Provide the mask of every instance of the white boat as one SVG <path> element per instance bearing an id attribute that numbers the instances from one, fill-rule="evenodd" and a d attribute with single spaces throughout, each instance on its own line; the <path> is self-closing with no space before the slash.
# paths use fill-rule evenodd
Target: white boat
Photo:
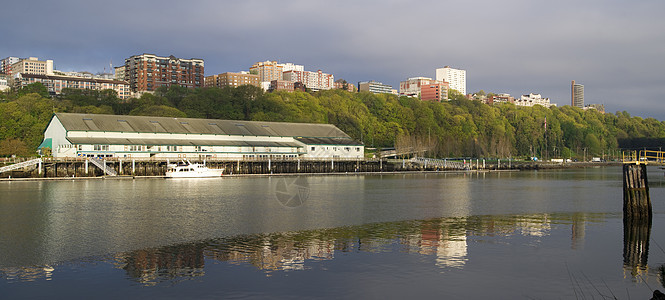
<path id="1" fill-rule="evenodd" d="M 188 162 L 182 162 L 178 164 L 169 164 L 165 173 L 165 177 L 170 178 L 195 178 L 216 177 L 220 177 L 222 174 L 224 169 L 211 169 L 205 166 L 205 164 L 194 163 Z"/>

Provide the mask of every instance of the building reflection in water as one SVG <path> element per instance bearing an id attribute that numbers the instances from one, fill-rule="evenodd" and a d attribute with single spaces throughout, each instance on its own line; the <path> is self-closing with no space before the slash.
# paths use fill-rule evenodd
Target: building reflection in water
<path id="1" fill-rule="evenodd" d="M 526 236 L 537 240 L 550 234 L 553 224 L 573 224 L 573 215 L 558 215 L 554 222 L 550 214 L 535 214 L 533 215 L 455 217 L 413 221 L 388 222 L 326 229 L 237 236 L 119 253 L 102 259 L 125 271 L 127 277 L 144 285 L 154 285 L 164 282 L 177 282 L 205 275 L 205 263 L 211 260 L 240 265 L 250 265 L 264 272 L 267 276 L 276 271 L 295 271 L 308 269 L 313 261 L 333 260 L 339 252 L 404 252 L 433 257 L 433 263 L 442 270 L 463 268 L 469 260 L 468 241 L 486 236 Z M 32 268 L 0 268 L 0 275 L 10 281 L 27 281 L 52 277 L 53 267 L 36 267 Z M 648 232 L 637 234 L 635 248 L 639 248 L 648 236 Z M 631 250 L 638 264 L 645 265 L 646 257 L 642 260 L 641 252 Z M 583 222 L 583 217 L 598 218 L 604 217 L 586 215 L 575 222 Z"/>
<path id="2" fill-rule="evenodd" d="M 580 213 L 575 213 L 572 218 L 571 237 L 571 249 L 584 249 L 585 231 L 585 225 L 586 223 L 584 214 Z"/>
<path id="3" fill-rule="evenodd" d="M 115 264 L 126 271 L 127 276 L 143 284 L 151 285 L 164 281 L 176 281 L 188 277 L 200 276 L 204 275 L 205 260 L 213 260 L 242 265 L 251 265 L 263 271 L 268 275 L 275 271 L 295 271 L 308 269 L 308 262 L 335 259 L 335 252 L 365 252 L 376 253 L 394 251 L 413 253 L 434 257 L 434 264 L 441 269 L 462 268 L 469 259 L 467 242 L 468 236 L 493 236 L 520 235 L 539 238 L 548 235 L 551 228 L 550 216 L 545 214 L 522 216 L 491 216 L 448 218 L 414 221 L 379 223 L 357 226 L 305 231 L 239 236 L 194 243 L 128 252 L 117 255 Z"/>
<path id="4" fill-rule="evenodd" d="M 47 280 L 51 280 L 53 277 L 54 267 L 47 265 L 42 266 L 22 267 L 4 268 L 0 269 L 0 278 L 4 278 L 6 280 L 11 282 L 14 281 L 24 282 L 25 281 L 34 281 L 43 279 Z"/>

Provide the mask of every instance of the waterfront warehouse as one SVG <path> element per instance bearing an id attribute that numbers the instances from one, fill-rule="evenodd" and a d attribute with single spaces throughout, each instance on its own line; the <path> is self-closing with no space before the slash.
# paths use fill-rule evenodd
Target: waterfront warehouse
<path id="1" fill-rule="evenodd" d="M 44 133 L 44 141 L 39 148 L 51 148 L 52 155 L 57 158 L 72 157 L 121 157 L 167 159 L 171 158 L 224 159 L 278 158 L 330 158 L 353 159 L 363 158 L 364 146 L 333 125 L 325 124 L 247 121 L 183 118 L 140 116 L 88 114 L 67 113 L 55 113 Z"/>

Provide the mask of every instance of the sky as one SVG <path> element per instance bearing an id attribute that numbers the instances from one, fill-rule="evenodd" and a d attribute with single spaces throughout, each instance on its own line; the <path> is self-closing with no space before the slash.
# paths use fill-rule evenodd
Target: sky
<path id="1" fill-rule="evenodd" d="M 7 2 L 2 5 L 0 57 L 35 57 L 54 60 L 55 68 L 62 71 L 86 71 L 95 73 L 109 70 L 109 65 L 120 66 L 130 56 L 145 53 L 168 56 L 205 59 L 205 76 L 247 70 L 255 62 L 270 60 L 300 64 L 310 71 L 320 70 L 353 83 L 372 80 L 399 87 L 399 82 L 415 76 L 435 77 L 435 69 L 447 66 L 467 70 L 467 93 L 480 91 L 510 94 L 518 98 L 521 94 L 538 93 L 560 106 L 570 105 L 570 86 L 572 79 L 585 86 L 585 104 L 595 103 L 604 104 L 607 112 L 628 111 L 631 115 L 665 120 L 665 40 L 665 0 L 624 0 L 556 1 L 522 0 L 411 1 L 391 0 L 372 1 L 356 0 L 317 1 L 263 0 L 225 1 L 214 0 L 162 1 L 25 0 Z"/>

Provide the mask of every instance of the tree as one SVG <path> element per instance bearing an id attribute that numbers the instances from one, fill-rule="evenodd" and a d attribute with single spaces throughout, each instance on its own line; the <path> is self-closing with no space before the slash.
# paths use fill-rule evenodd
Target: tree
<path id="1" fill-rule="evenodd" d="M 19 89 L 17 93 L 17 97 L 20 97 L 28 94 L 35 93 L 41 96 L 42 97 L 46 98 L 50 97 L 48 90 L 43 84 L 39 82 L 34 82 L 36 83 L 29 84 Z"/>
<path id="2" fill-rule="evenodd" d="M 152 105 L 150 106 L 143 106 L 135 109 L 130 112 L 130 115 L 146 116 L 167 117 L 176 117 L 183 118 L 188 116 L 184 113 L 176 108 L 163 105 Z"/>
<path id="3" fill-rule="evenodd" d="M 28 156 L 32 154 L 25 142 L 15 138 L 8 138 L 0 141 L 0 156 L 10 156 L 14 155 L 19 156 Z"/>

